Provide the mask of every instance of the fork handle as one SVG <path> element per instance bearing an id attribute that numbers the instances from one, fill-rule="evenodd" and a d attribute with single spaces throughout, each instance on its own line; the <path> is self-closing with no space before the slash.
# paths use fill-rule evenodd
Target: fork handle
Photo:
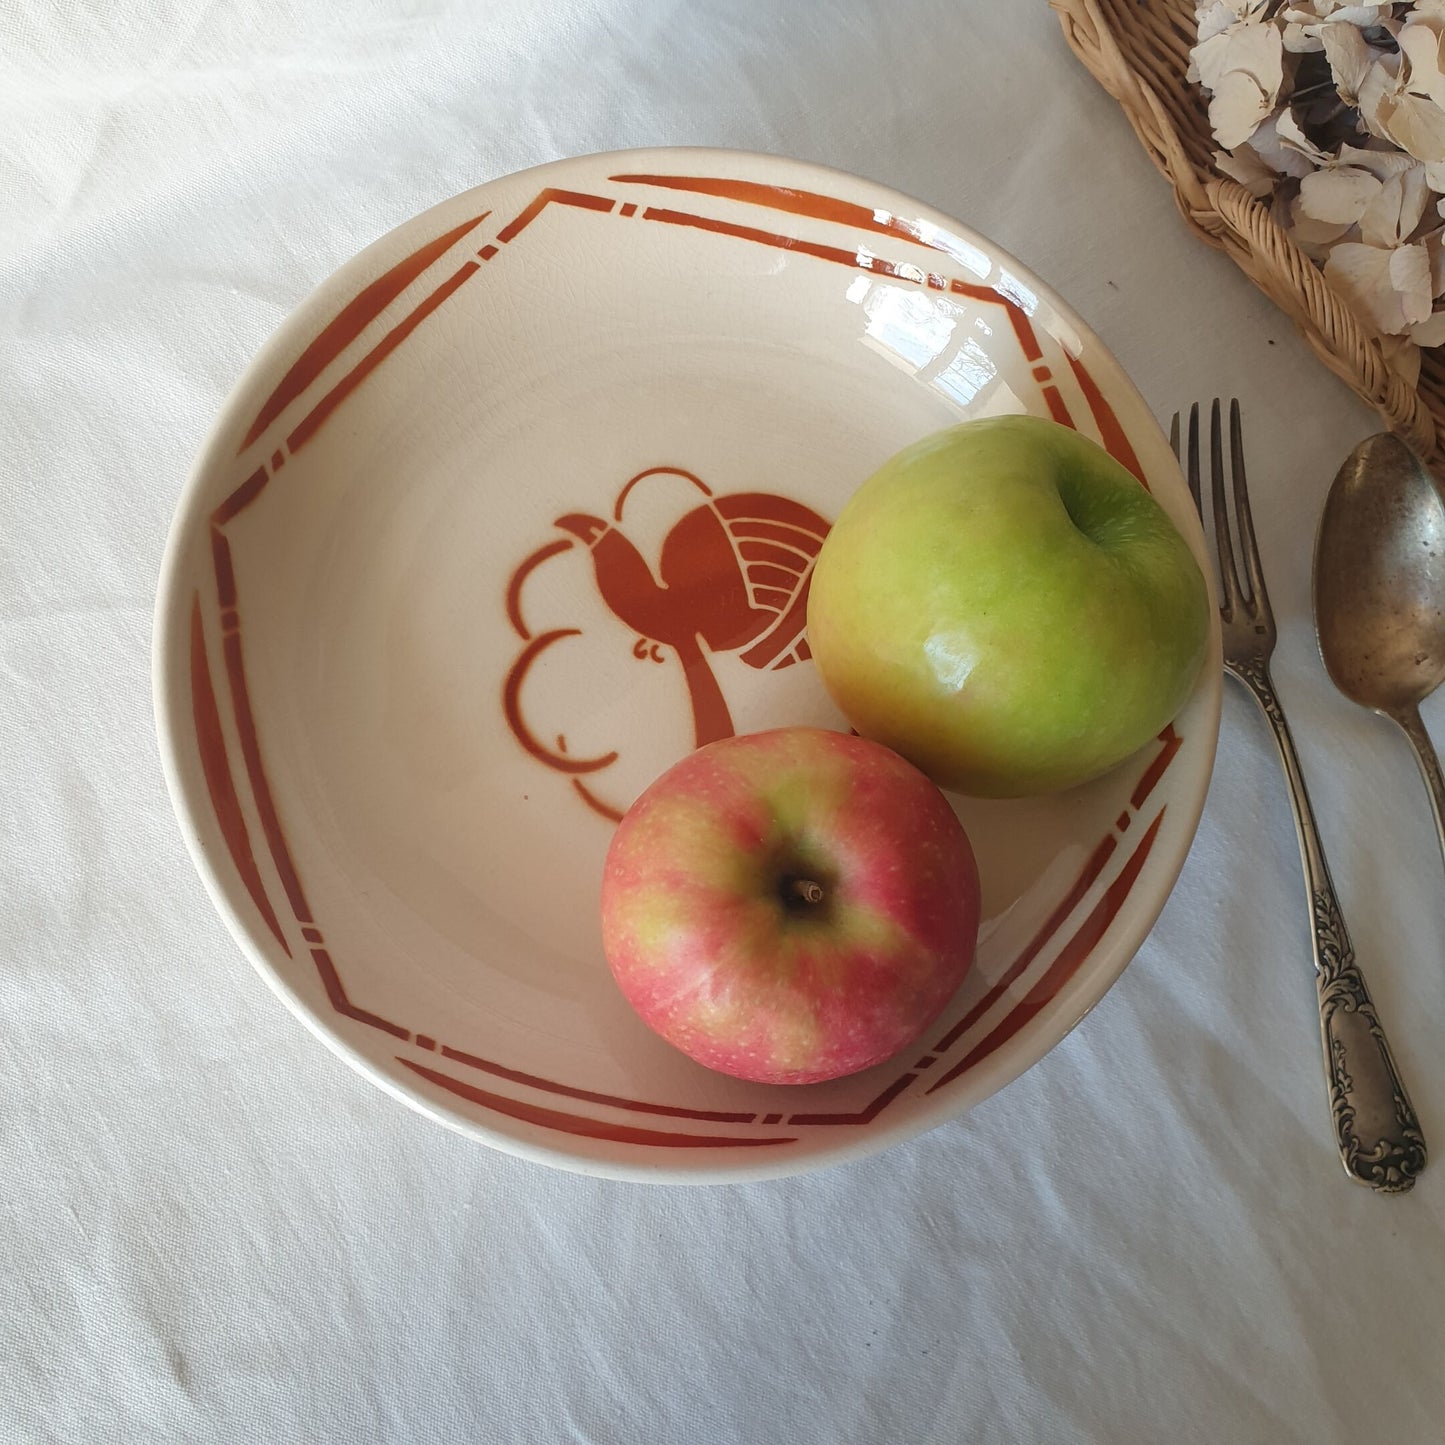
<path id="1" fill-rule="evenodd" d="M 1337 900 L 1290 729 L 1278 701 L 1266 661 L 1257 658 L 1229 669 L 1249 689 L 1269 722 L 1287 778 L 1308 893 L 1324 1062 L 1338 1147 L 1346 1171 L 1358 1181 L 1380 1192 L 1395 1193 L 1410 1189 L 1428 1160 L 1424 1138 L 1356 959 Z"/>

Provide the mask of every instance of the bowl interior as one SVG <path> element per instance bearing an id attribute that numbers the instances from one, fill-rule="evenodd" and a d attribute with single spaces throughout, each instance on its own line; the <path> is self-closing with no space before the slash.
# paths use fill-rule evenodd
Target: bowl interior
<path id="1" fill-rule="evenodd" d="M 1032 1064 L 1103 994 L 1157 915 L 1193 835 L 1212 759 L 1219 704 L 1216 668 L 1163 737 L 1107 778 L 1055 798 L 1005 803 L 956 802 L 980 857 L 985 919 L 977 966 L 951 1007 L 914 1053 L 860 1076 L 799 1091 L 744 1084 L 702 1070 L 655 1037 L 629 1011 L 603 963 L 596 917 L 600 869 L 615 818 L 653 777 L 701 740 L 796 721 L 843 728 L 809 661 L 803 622 L 808 572 L 826 526 L 855 486 L 896 449 L 962 418 L 1025 411 L 1066 420 L 1109 447 L 1150 486 L 1203 556 L 1198 528 L 1171 457 L 1137 394 L 1089 332 L 1014 261 L 955 223 L 866 182 L 775 159 L 696 151 L 589 157 L 504 179 L 447 202 L 390 234 L 330 279 L 284 326 L 243 378 L 209 440 L 178 512 L 159 604 L 158 705 L 169 773 L 184 825 L 216 901 L 270 982 L 347 1059 L 415 1105 L 502 1148 L 573 1167 L 633 1177 L 718 1178 L 780 1173 L 872 1149 L 955 1114 Z"/>

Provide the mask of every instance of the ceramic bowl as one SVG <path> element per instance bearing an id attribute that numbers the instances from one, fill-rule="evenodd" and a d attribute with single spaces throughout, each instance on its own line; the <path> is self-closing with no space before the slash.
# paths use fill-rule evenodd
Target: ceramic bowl
<path id="1" fill-rule="evenodd" d="M 572 159 L 494 181 L 434 207 L 362 251 L 303 302 L 245 372 L 208 437 L 178 506 L 160 585 L 154 676 L 162 754 L 182 829 L 216 905 L 262 976 L 324 1041 L 371 1080 L 431 1117 L 512 1154 L 592 1173 L 646 1180 L 717 1181 L 787 1174 L 874 1151 L 959 1115 L 1044 1056 L 1115 981 L 1158 915 L 1191 844 L 1212 766 L 1220 703 L 1218 643 L 1186 708 L 1152 745 L 1094 785 L 1031 802 L 956 802 L 980 857 L 985 916 L 976 967 L 942 1018 L 905 1054 L 864 1074 L 804 1089 L 750 1085 L 703 1070 L 652 1034 L 629 1010 L 603 962 L 597 915 L 601 865 L 616 818 L 656 774 L 704 739 L 793 722 L 842 727 L 811 665 L 804 628 L 807 576 L 823 535 L 852 489 L 905 443 L 963 418 L 1032 411 L 1097 438 L 1153 491 L 1204 560 L 1202 535 L 1166 440 L 1120 368 L 1082 321 L 1019 263 L 964 225 L 872 182 L 771 156 L 661 149 Z M 740 596 L 768 621 L 739 630 L 724 615 Z"/>

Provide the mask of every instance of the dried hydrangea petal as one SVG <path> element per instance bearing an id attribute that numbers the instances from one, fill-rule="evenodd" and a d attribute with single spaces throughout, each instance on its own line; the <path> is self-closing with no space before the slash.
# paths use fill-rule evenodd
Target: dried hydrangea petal
<path id="1" fill-rule="evenodd" d="M 1324 266 L 1325 277 L 1359 318 L 1383 334 L 1401 334 L 1409 323 L 1404 299 L 1396 284 L 1396 277 L 1411 285 L 1420 277 L 1411 273 L 1410 262 L 1394 263 L 1398 252 L 1357 242 L 1341 241 L 1332 248 Z M 1428 311 L 1429 269 L 1424 246 L 1400 247 L 1399 251 L 1418 251 L 1426 306 Z M 1410 309 L 1417 314 L 1420 308 L 1418 296 L 1413 296 Z"/>
<path id="2" fill-rule="evenodd" d="M 1314 171 L 1300 181 L 1299 212 L 1310 219 L 1323 222 L 1350 224 L 1358 222 L 1378 199 L 1384 187 L 1381 181 L 1367 172 L 1350 167 L 1341 166 Z"/>
<path id="3" fill-rule="evenodd" d="M 1403 60 L 1400 83 L 1410 94 L 1429 98 L 1439 105 L 1445 105 L 1445 41 L 1437 27 L 1422 22 L 1405 24 L 1397 39 Z"/>
<path id="4" fill-rule="evenodd" d="M 1402 377 L 1409 385 L 1414 386 L 1418 383 L 1421 365 L 1420 348 L 1409 335 L 1387 335 L 1380 338 L 1381 352 L 1388 367 Z"/>
<path id="5" fill-rule="evenodd" d="M 1420 164 L 1412 157 L 1396 149 L 1370 149 L 1346 144 L 1341 147 L 1337 157 L 1340 162 L 1368 171 L 1382 181 Z M 1430 167 L 1426 166 L 1426 176 L 1432 189 L 1445 190 L 1445 185 L 1436 185 L 1430 178 Z M 1440 170 L 1445 174 L 1445 165 Z"/>
<path id="6" fill-rule="evenodd" d="M 1324 21 L 1349 24 L 1361 27 L 1373 26 L 1389 16 L 1393 9 L 1391 3 L 1355 4 L 1345 0 L 1314 0 L 1313 4 L 1291 4 L 1283 7 L 1278 18 L 1303 24 L 1318 23 Z"/>
<path id="7" fill-rule="evenodd" d="M 1261 122 L 1272 112 L 1283 84 L 1283 56 L 1280 32 L 1273 25 L 1248 20 L 1213 36 L 1193 49 L 1194 66 L 1204 87 L 1211 92 L 1209 115 L 1215 140 L 1227 150 L 1246 142 Z"/>
<path id="8" fill-rule="evenodd" d="M 1197 42 L 1190 52 L 1190 73 L 1209 93 L 1209 120 L 1218 145 L 1213 166 L 1258 198 L 1364 324 L 1380 335 L 1387 362 L 1398 374 L 1413 378 L 1419 370 L 1419 346 L 1445 347 L 1445 303 L 1435 312 L 1436 297 L 1445 302 L 1445 71 L 1445 0 L 1364 4 L 1338 0 L 1196 0 Z"/>
<path id="9" fill-rule="evenodd" d="M 1305 174 L 1314 167 L 1328 164 L 1331 158 L 1307 136 L 1292 111 L 1287 106 L 1273 117 L 1273 128 L 1276 139 L 1282 148 L 1293 151 L 1306 159 L 1310 163 L 1305 171 L 1297 174 Z M 1259 146 L 1258 135 L 1254 143 Z"/>
<path id="10" fill-rule="evenodd" d="M 1429 194 L 1422 165 L 1418 164 L 1385 181 L 1359 218 L 1362 240 L 1367 244 L 1385 247 L 1394 247 L 1406 241 L 1418 227 L 1423 217 Z"/>
<path id="11" fill-rule="evenodd" d="M 1264 6 L 1251 0 L 1213 0 L 1213 2 L 1196 7 L 1198 42 L 1202 43 L 1263 11 Z"/>
<path id="12" fill-rule="evenodd" d="M 1398 296 L 1405 323 L 1412 324 L 1423 322 L 1430 316 L 1432 304 L 1430 267 L 1426 247 L 1416 244 L 1399 246 L 1390 252 L 1390 281 Z"/>
<path id="13" fill-rule="evenodd" d="M 1335 22 L 1321 27 L 1320 37 L 1336 88 L 1341 97 L 1352 105 L 1357 102 L 1359 90 L 1376 58 L 1376 53 L 1366 42 L 1356 26 Z"/>
<path id="14" fill-rule="evenodd" d="M 1273 110 L 1274 96 L 1262 89 L 1255 78 L 1243 71 L 1233 70 L 1225 73 L 1220 79 L 1209 104 L 1209 118 L 1214 137 L 1221 146 L 1232 149 L 1248 141 L 1259 125 Z"/>
<path id="15" fill-rule="evenodd" d="M 1278 178 L 1277 173 L 1268 165 L 1249 142 L 1237 147 L 1234 153 L 1216 150 L 1213 154 L 1213 162 L 1216 170 L 1243 186 L 1257 199 L 1263 199 L 1271 194 Z"/>
<path id="16" fill-rule="evenodd" d="M 1433 312 L 1424 320 L 1413 324 L 1410 328 L 1408 334 L 1410 338 L 1417 346 L 1430 347 L 1437 347 L 1445 343 L 1445 309 Z"/>

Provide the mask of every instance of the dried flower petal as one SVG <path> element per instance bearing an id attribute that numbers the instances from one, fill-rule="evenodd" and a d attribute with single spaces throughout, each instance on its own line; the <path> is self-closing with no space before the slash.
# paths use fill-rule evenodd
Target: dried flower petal
<path id="1" fill-rule="evenodd" d="M 1333 247 L 1323 269 L 1325 276 L 1359 318 L 1383 334 L 1401 334 L 1413 320 L 1423 320 L 1430 307 L 1430 282 L 1428 258 L 1424 246 L 1405 246 L 1392 250 L 1343 240 Z"/>
<path id="2" fill-rule="evenodd" d="M 1319 35 L 1320 26 L 1316 25 L 1305 26 L 1297 22 L 1290 22 L 1285 25 L 1282 32 L 1283 49 L 1288 53 L 1297 54 L 1310 54 L 1320 52 L 1324 47 Z"/>
<path id="3" fill-rule="evenodd" d="M 1367 244 L 1389 248 L 1399 245 L 1408 239 L 1420 224 L 1429 196 L 1423 165 L 1417 165 L 1387 180 L 1360 215 L 1361 239 Z"/>
<path id="4" fill-rule="evenodd" d="M 1420 245 L 1404 245 L 1390 252 L 1390 281 L 1400 299 L 1401 308 L 1407 325 L 1425 321 L 1431 313 L 1431 280 L 1429 260 L 1426 248 Z"/>
<path id="5" fill-rule="evenodd" d="M 1281 34 L 1274 26 L 1257 22 L 1242 22 L 1196 46 L 1193 53 L 1201 83 L 1213 94 L 1209 107 L 1210 123 L 1217 143 L 1229 150 L 1247 141 L 1261 121 L 1272 112 L 1284 81 Z"/>
<path id="6" fill-rule="evenodd" d="M 1289 204 L 1283 223 L 1293 242 L 1312 259 L 1323 259 L 1335 244 L 1350 236 L 1354 229 L 1351 223 L 1344 223 L 1323 221 L 1310 217 L 1299 209 L 1299 197 Z"/>
<path id="7" fill-rule="evenodd" d="M 1357 103 L 1359 90 L 1375 59 L 1375 53 L 1365 41 L 1356 26 L 1340 23 L 1331 23 L 1322 27 L 1320 34 L 1323 47 L 1337 89 L 1342 98 L 1352 105 Z"/>
<path id="8" fill-rule="evenodd" d="M 1213 2 L 1196 7 L 1196 17 L 1198 24 L 1198 42 L 1202 43 L 1261 12 L 1265 7 L 1254 0 L 1213 0 Z"/>
<path id="9" fill-rule="evenodd" d="M 1435 347 L 1445 344 L 1445 308 L 1431 313 L 1429 317 L 1412 325 L 1409 330 L 1410 339 L 1418 346 Z"/>
<path id="10" fill-rule="evenodd" d="M 1237 148 L 1233 154 L 1223 151 L 1214 151 L 1213 158 L 1215 169 L 1242 185 L 1258 200 L 1271 194 L 1278 178 L 1276 172 L 1270 168 L 1250 143 L 1246 142 Z"/>
<path id="11" fill-rule="evenodd" d="M 1383 185 L 1377 178 L 1362 170 L 1342 166 L 1315 171 L 1301 180 L 1299 196 L 1299 212 L 1313 220 L 1347 225 L 1359 222 L 1383 191 Z"/>
<path id="12" fill-rule="evenodd" d="M 1418 164 L 1413 158 L 1396 149 L 1369 149 L 1346 144 L 1341 147 L 1338 156 L 1339 162 L 1368 171 L 1382 181 L 1409 169 Z M 1445 185 L 1439 186 L 1430 181 L 1432 189 L 1445 190 Z M 1426 166 L 1427 181 L 1431 168 Z M 1445 165 L 1441 169 L 1445 173 Z"/>
<path id="13" fill-rule="evenodd" d="M 1386 19 L 1392 8 L 1390 3 L 1368 4 L 1363 5 L 1348 3 L 1348 0 L 1315 0 L 1312 5 L 1293 4 L 1284 6 L 1278 18 L 1288 22 L 1304 24 L 1317 24 L 1323 21 L 1348 24 L 1360 27 L 1371 27 Z"/>
<path id="14" fill-rule="evenodd" d="M 1399 64 L 1397 75 L 1391 73 L 1391 57 L 1386 57 L 1372 65 L 1360 87 L 1359 98 L 1360 115 L 1372 133 L 1394 143 L 1418 160 L 1433 162 L 1445 161 L 1445 110 L 1432 99 L 1414 93 L 1409 89 L 1411 70 L 1407 63 Z"/>
<path id="15" fill-rule="evenodd" d="M 1410 337 L 1403 335 L 1387 335 L 1380 338 L 1381 351 L 1386 364 L 1412 387 L 1418 383 L 1421 363 L 1419 347 Z"/>
<path id="16" fill-rule="evenodd" d="M 1408 379 L 1419 375 L 1419 345 L 1445 348 L 1445 303 L 1435 312 L 1435 298 L 1445 299 L 1445 0 L 1377 0 L 1283 0 L 1196 0 L 1197 42 L 1190 52 L 1190 73 L 1209 93 L 1209 121 L 1218 145 L 1213 166 L 1259 199 L 1300 250 L 1321 267 L 1329 283 L 1362 321 L 1382 338 L 1382 350 L 1392 370 Z"/>
<path id="17" fill-rule="evenodd" d="M 1438 228 L 1419 237 L 1417 243 L 1425 246 L 1430 263 L 1432 295 L 1438 298 L 1445 294 L 1445 229 Z"/>
<path id="18" fill-rule="evenodd" d="M 1402 58 L 1401 83 L 1410 94 L 1431 98 L 1437 105 L 1445 105 L 1445 39 L 1438 29 L 1425 22 L 1406 23 L 1397 40 Z"/>

